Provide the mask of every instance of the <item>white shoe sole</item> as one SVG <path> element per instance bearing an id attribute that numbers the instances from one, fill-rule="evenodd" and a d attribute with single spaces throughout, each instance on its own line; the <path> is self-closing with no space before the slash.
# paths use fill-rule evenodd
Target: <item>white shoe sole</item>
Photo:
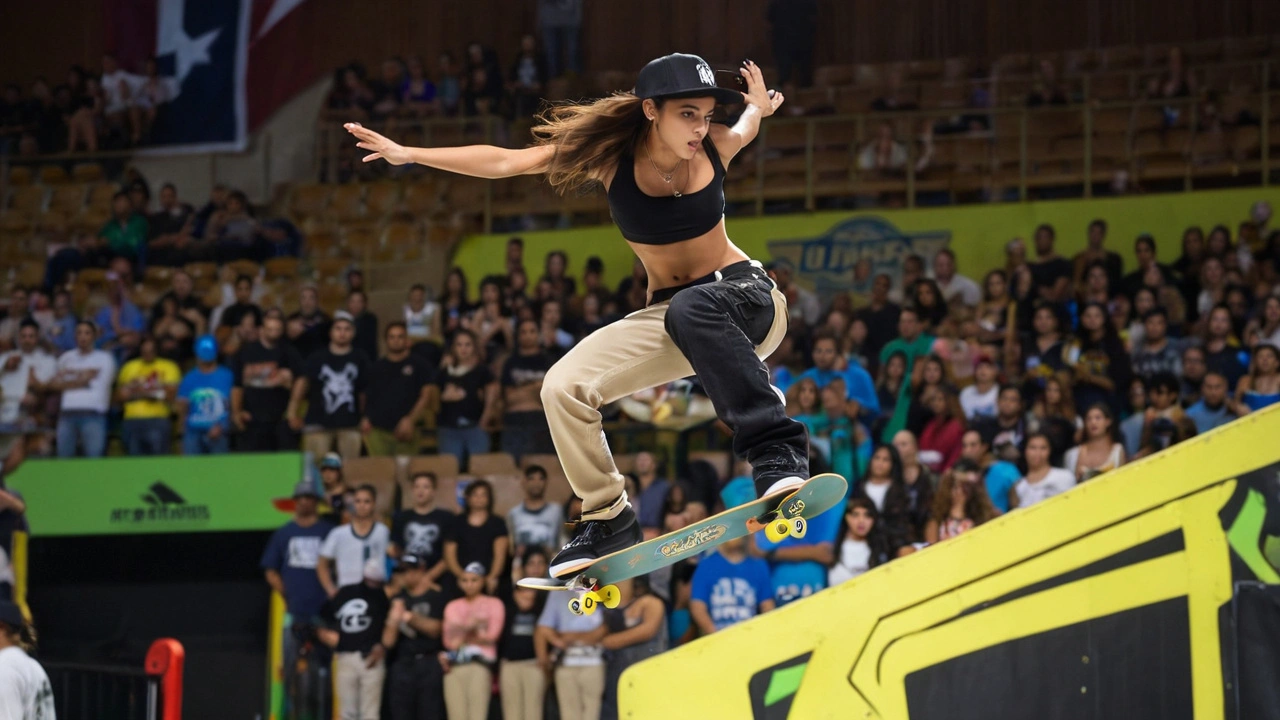
<path id="1" fill-rule="evenodd" d="M 767 497 L 779 494 L 793 492 L 804 484 L 807 480 L 795 476 L 791 476 L 780 480 L 774 483 L 765 493 L 763 497 Z"/>
<path id="2" fill-rule="evenodd" d="M 561 579 L 565 579 L 591 566 L 596 560 L 587 558 L 588 559 L 577 559 L 550 566 L 549 571 L 549 575 L 554 578 Z"/>

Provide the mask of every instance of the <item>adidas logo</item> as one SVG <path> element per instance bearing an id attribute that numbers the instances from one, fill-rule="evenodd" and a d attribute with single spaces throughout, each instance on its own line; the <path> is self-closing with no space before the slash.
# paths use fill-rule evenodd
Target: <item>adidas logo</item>
<path id="1" fill-rule="evenodd" d="M 132 507 L 119 507 L 111 509 L 110 522 L 116 524 L 138 524 L 159 522 L 168 523 L 188 523 L 202 525 L 210 521 L 210 508 L 203 504 L 191 504 L 180 494 L 162 481 L 156 481 L 140 497 L 143 505 Z"/>

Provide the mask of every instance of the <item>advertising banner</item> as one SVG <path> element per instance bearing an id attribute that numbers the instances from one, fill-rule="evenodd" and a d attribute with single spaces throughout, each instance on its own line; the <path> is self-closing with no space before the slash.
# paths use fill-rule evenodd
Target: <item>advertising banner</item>
<path id="1" fill-rule="evenodd" d="M 8 487 L 23 494 L 33 537 L 274 530 L 290 518 L 273 504 L 276 499 L 289 497 L 295 484 L 302 478 L 302 453 L 273 453 L 269 454 L 232 454 L 216 456 L 30 460 L 5 480 Z"/>

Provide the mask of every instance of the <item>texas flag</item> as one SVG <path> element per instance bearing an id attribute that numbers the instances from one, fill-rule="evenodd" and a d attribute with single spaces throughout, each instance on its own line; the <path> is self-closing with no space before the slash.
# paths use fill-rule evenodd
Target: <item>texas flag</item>
<path id="1" fill-rule="evenodd" d="M 150 152 L 174 153 L 245 149 L 249 134 L 317 76 L 304 51 L 302 0 L 103 0 L 107 52 L 115 54 L 123 71 L 140 74 L 145 59 L 155 56 L 159 74 L 168 81 L 173 98 L 159 109 L 150 140 Z"/>

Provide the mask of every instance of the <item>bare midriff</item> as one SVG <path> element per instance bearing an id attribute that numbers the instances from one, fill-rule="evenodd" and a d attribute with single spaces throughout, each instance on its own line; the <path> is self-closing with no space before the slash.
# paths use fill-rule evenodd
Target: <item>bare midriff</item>
<path id="1" fill-rule="evenodd" d="M 675 243 L 660 245 L 643 244 L 627 241 L 631 248 L 640 259 L 647 272 L 649 292 L 683 285 L 712 273 L 734 263 L 750 259 L 748 255 L 731 242 L 727 236 L 724 220 L 722 219 L 715 227 L 701 236 Z"/>

